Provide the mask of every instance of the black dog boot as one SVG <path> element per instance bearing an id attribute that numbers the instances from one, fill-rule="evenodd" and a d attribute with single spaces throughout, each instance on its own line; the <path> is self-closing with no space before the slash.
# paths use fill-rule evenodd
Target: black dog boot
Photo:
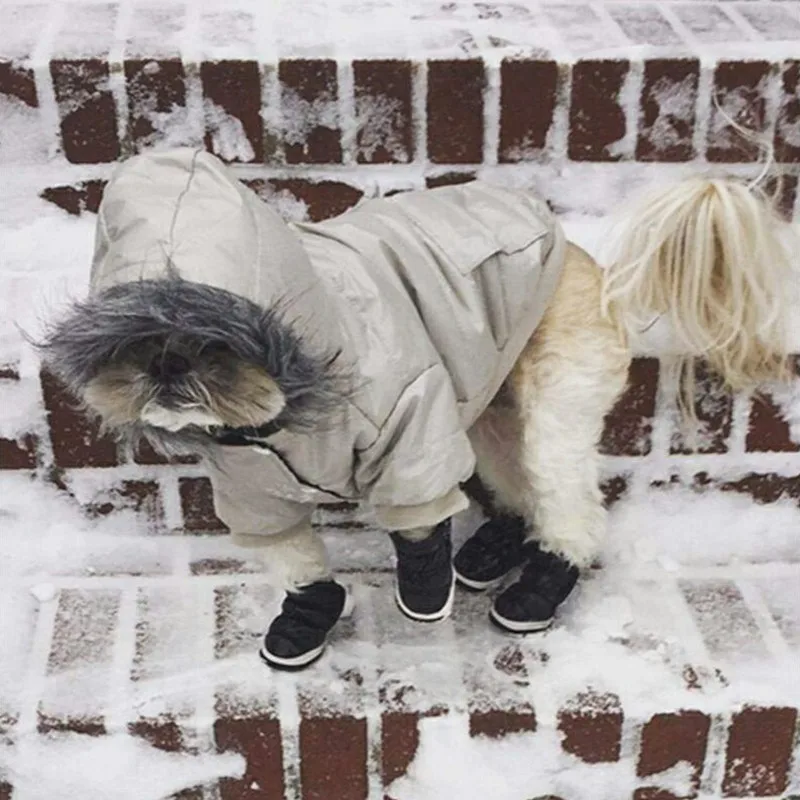
<path id="1" fill-rule="evenodd" d="M 490 613 L 491 619 L 503 629 L 516 633 L 526 633 L 544 630 L 551 625 L 556 609 L 569 596 L 576 584 L 579 576 L 579 569 L 562 557 L 542 551 L 536 542 L 527 542 L 523 548 L 527 562 L 518 581 L 514 583 L 497 596 Z"/>
<path id="2" fill-rule="evenodd" d="M 324 652 L 329 634 L 340 618 L 349 615 L 352 609 L 352 602 L 349 594 L 343 586 L 332 580 L 308 584 L 286 594 L 280 614 L 272 621 L 260 652 L 261 659 L 272 668 L 291 670 L 308 666 L 320 657 Z"/>
<path id="3" fill-rule="evenodd" d="M 418 621 L 432 622 L 446 618 L 452 610 L 455 580 L 452 564 L 452 548 L 450 534 L 451 525 L 449 519 L 440 523 L 427 538 L 417 541 L 410 540 L 398 533 L 391 534 L 397 557 L 397 575 L 395 597 L 398 607 L 409 618 Z"/>
<path id="4" fill-rule="evenodd" d="M 462 586 L 475 591 L 484 591 L 500 581 L 513 569 L 523 563 L 523 544 L 525 532 L 525 523 L 521 517 L 508 515 L 499 515 L 486 522 L 461 546 L 454 559 L 454 567 L 457 580 Z"/>

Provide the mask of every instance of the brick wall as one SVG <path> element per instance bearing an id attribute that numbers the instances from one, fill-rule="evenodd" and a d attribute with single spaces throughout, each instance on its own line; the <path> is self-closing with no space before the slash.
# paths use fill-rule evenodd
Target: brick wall
<path id="1" fill-rule="evenodd" d="M 375 56 L 341 59 L 341 43 L 330 43 L 311 59 L 303 49 L 302 16 L 285 21 L 286 34 L 275 36 L 259 12 L 180 4 L 2 5 L 0 30 L 16 32 L 0 46 L 0 103 L 26 109 L 31 138 L 46 143 L 46 156 L 32 178 L 42 196 L 74 214 L 96 211 L 108 173 L 116 160 L 155 145 L 202 144 L 232 164 L 246 182 L 287 215 L 318 220 L 343 212 L 364 197 L 467 180 L 481 174 L 502 182 L 536 183 L 557 208 L 605 211 L 633 181 L 711 165 L 742 172 L 751 171 L 758 152 L 731 132 L 728 117 L 757 131 L 774 147 L 777 179 L 774 188 L 783 212 L 791 216 L 797 206 L 800 61 L 786 48 L 756 46 L 800 30 L 797 3 L 678 4 L 594 5 L 541 4 L 535 14 L 527 5 L 497 3 L 429 4 L 405 15 L 411 30 L 439 31 L 439 44 L 429 42 L 411 58 L 378 28 Z M 633 366 L 629 391 L 609 419 L 601 447 L 607 458 L 608 496 L 618 497 L 630 482 L 715 484 L 768 501 L 787 494 L 800 499 L 798 448 L 774 399 L 727 398 L 706 381 L 713 400 L 699 405 L 707 429 L 699 447 L 682 442 L 659 398 L 659 362 L 640 358 Z M 98 438 L 57 386 L 47 378 L 19 377 L 11 363 L 0 374 L 0 380 L 40 394 L 39 415 L 16 441 L 0 440 L 0 463 L 4 469 L 41 469 L 57 475 L 82 467 L 115 468 L 122 464 L 114 443 Z M 217 527 L 202 474 L 193 464 L 179 467 L 180 484 L 161 485 L 162 468 L 152 454 L 143 454 L 138 463 L 107 473 L 116 489 L 94 505 L 106 511 L 116 505 L 175 510 L 165 524 L 191 531 Z M 718 41 L 746 43 L 752 56 L 708 55 Z M 616 47 L 613 57 L 596 57 L 598 46 Z M 348 52 L 363 53 L 364 43 L 350 43 Z M 164 490 L 178 496 L 158 499 Z"/>

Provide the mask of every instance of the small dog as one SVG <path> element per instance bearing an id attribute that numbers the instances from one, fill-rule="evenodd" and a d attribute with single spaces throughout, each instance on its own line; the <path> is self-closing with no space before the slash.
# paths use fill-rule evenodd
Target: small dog
<path id="1" fill-rule="evenodd" d="M 287 590 L 280 614 L 272 621 L 260 653 L 275 668 L 303 668 L 321 655 L 332 627 L 347 612 L 348 592 L 333 579 L 320 538 L 310 527 L 311 512 L 321 503 L 364 500 L 391 534 L 397 557 L 396 601 L 405 615 L 424 622 L 449 614 L 456 576 L 465 587 L 485 590 L 522 564 L 522 575 L 495 598 L 490 616 L 507 631 L 543 630 L 598 552 L 606 525 L 599 483 L 597 447 L 604 418 L 625 387 L 633 337 L 657 320 L 668 323 L 688 365 L 701 355 L 733 390 L 787 376 L 785 289 L 792 270 L 780 220 L 753 189 L 736 180 L 694 178 L 654 193 L 626 218 L 617 255 L 605 271 L 565 236 L 546 204 L 532 193 L 475 183 L 369 201 L 334 220 L 317 224 L 286 224 L 207 152 L 181 150 L 138 156 L 120 166 L 106 190 L 99 215 L 91 294 L 52 325 L 42 345 L 45 361 L 105 427 L 133 448 L 143 437 L 164 454 L 200 453 L 208 458 L 218 513 L 241 545 L 259 547 L 267 561 L 282 568 Z M 462 487 L 476 473 L 493 500 L 490 518 L 452 559 L 449 520 L 469 504 Z"/>

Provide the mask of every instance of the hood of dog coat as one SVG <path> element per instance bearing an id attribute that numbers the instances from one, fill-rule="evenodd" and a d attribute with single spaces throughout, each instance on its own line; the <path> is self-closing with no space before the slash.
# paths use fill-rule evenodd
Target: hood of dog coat
<path id="1" fill-rule="evenodd" d="M 162 152 L 153 152 L 129 158 L 115 172 L 105 190 L 98 217 L 95 248 L 91 274 L 91 289 L 93 293 L 117 284 L 172 276 L 222 289 L 245 298 L 266 309 L 282 304 L 305 332 L 324 329 L 328 346 L 335 334 L 335 316 L 317 280 L 303 246 L 278 214 L 235 178 L 220 160 L 205 151 L 184 148 Z"/>

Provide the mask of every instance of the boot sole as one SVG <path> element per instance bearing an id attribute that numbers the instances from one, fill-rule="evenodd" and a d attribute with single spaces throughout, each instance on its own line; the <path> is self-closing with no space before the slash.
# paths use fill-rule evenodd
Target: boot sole
<path id="1" fill-rule="evenodd" d="M 295 671 L 303 669 L 311 665 L 321 657 L 327 647 L 327 635 L 325 641 L 319 646 L 293 657 L 279 657 L 269 652 L 265 646 L 260 647 L 259 656 L 264 664 L 272 668 L 287 671 Z M 347 591 L 343 608 L 338 620 L 349 618 L 354 610 L 354 600 L 350 589 L 345 587 Z"/>
<path id="2" fill-rule="evenodd" d="M 327 646 L 327 641 L 320 646 L 295 657 L 287 658 L 279 657 L 272 654 L 263 646 L 259 651 L 259 656 L 264 664 L 274 669 L 289 671 L 295 671 L 303 669 L 309 666 L 319 659 L 323 654 Z"/>
<path id="3" fill-rule="evenodd" d="M 511 569 L 499 577 L 488 581 L 480 581 L 465 577 L 456 570 L 455 575 L 457 581 L 460 586 L 474 592 L 483 592 L 493 588 L 501 584 L 511 571 Z"/>
<path id="4" fill-rule="evenodd" d="M 424 622 L 433 622 L 440 621 L 450 616 L 454 602 L 455 588 L 455 575 L 454 575 L 446 602 L 438 611 L 426 614 L 412 611 L 404 604 L 399 592 L 399 588 L 395 584 L 395 601 L 400 611 L 407 617 L 415 621 Z"/>
<path id="5" fill-rule="evenodd" d="M 498 613 L 493 607 L 490 611 L 490 619 L 498 626 L 507 632 L 516 633 L 532 633 L 541 632 L 549 628 L 553 622 L 553 617 L 547 620 L 527 621 L 520 621 L 507 619 Z"/>

